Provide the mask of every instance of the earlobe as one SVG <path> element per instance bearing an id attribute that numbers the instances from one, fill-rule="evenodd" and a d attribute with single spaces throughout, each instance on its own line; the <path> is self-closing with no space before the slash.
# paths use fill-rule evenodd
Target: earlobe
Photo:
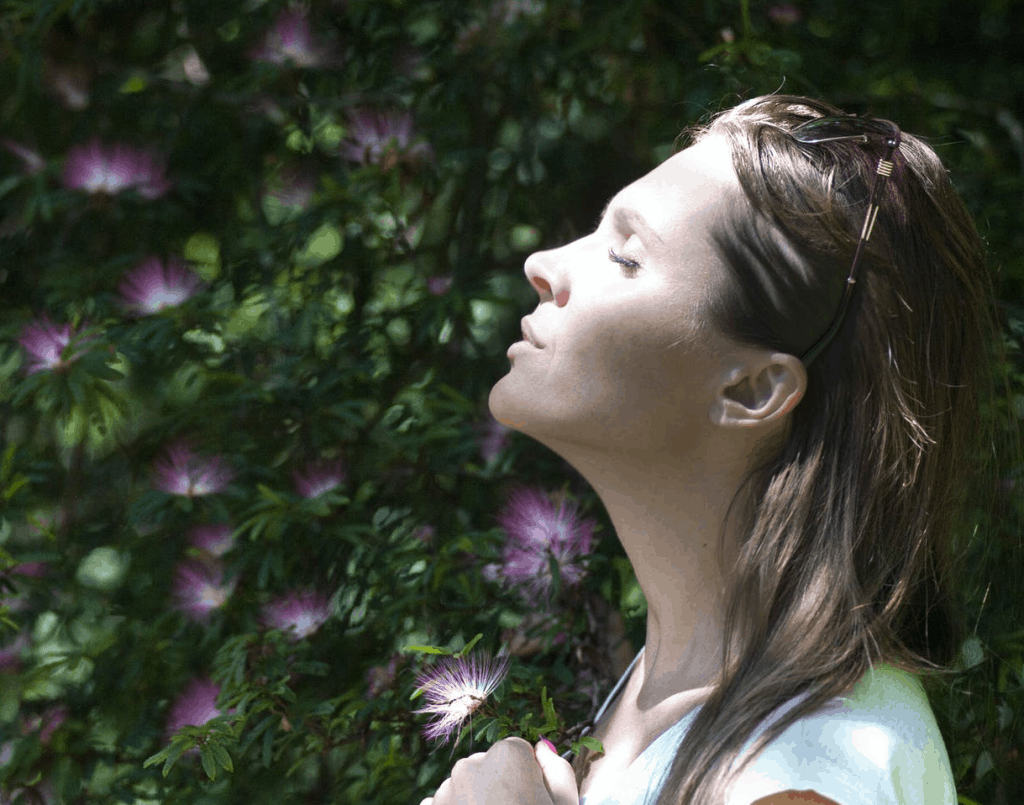
<path id="1" fill-rule="evenodd" d="M 709 411 L 710 420 L 718 426 L 752 428 L 776 423 L 792 411 L 802 397 L 806 388 L 806 371 L 799 359 L 786 353 L 765 354 L 762 359 L 743 366 L 736 366 L 724 377 Z"/>

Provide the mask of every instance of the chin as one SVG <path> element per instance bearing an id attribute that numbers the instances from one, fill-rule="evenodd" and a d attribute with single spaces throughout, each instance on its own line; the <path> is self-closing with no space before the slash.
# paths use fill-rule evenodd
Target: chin
<path id="1" fill-rule="evenodd" d="M 515 405 L 513 401 L 509 400 L 506 391 L 502 386 L 505 378 L 501 378 L 492 388 L 488 398 L 488 407 L 494 419 L 507 427 L 517 430 L 522 430 L 526 423 L 522 406 Z"/>

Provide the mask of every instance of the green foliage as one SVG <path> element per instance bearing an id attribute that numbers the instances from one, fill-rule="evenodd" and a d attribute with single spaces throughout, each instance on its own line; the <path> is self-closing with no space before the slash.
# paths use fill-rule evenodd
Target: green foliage
<path id="1" fill-rule="evenodd" d="M 300 4 L 271 0 L 126 4 L 100 0 L 8 0 L 0 15 L 0 505 L 0 800 L 16 802 L 234 803 L 419 801 L 449 774 L 451 757 L 422 738 L 423 719 L 412 714 L 415 675 L 436 655 L 513 648 L 509 682 L 464 730 L 460 751 L 513 735 L 602 750 L 581 728 L 616 674 L 591 660 L 608 654 L 609 613 L 622 611 L 635 649 L 642 639 L 646 602 L 601 510 L 584 481 L 551 453 L 490 421 L 485 401 L 535 296 L 521 274 L 526 254 L 588 232 L 608 197 L 671 153 L 682 128 L 743 97 L 779 90 L 823 96 L 851 111 L 889 117 L 935 142 L 990 243 L 1002 316 L 1006 379 L 989 413 L 997 427 L 997 489 L 980 489 L 962 542 L 963 608 L 973 630 L 955 674 L 927 680 L 965 803 L 1007 804 L 1023 797 L 1024 632 L 1020 631 L 1021 468 L 1015 422 L 1024 409 L 1024 152 L 1019 8 L 1006 2 L 804 3 L 472 0 L 463 3 L 362 0 Z M 541 611 L 486 580 L 481 569 L 501 554 L 496 516 L 513 484 L 523 481 L 572 494 L 603 526 L 587 579 Z M 302 590 L 323 596 L 329 617 L 291 633 L 267 614 Z M 176 443 L 217 464 L 223 475 L 165 466 Z M 194 528 L 224 525 L 233 542 L 226 551 L 198 541 Z M 181 696 L 199 678 L 218 695 L 182 711 Z M 162 261 L 163 296 L 137 271 L 149 258 Z M 74 163 L 93 142 L 108 153 L 75 176 Z M 370 137 L 368 109 L 390 117 L 390 129 Z M 309 30 L 293 20 L 274 41 L 267 33 L 306 8 Z M 50 321 L 47 348 L 29 330 Z"/>

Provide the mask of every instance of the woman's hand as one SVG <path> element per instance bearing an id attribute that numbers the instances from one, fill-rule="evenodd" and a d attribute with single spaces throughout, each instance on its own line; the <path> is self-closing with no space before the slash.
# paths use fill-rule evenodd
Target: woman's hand
<path id="1" fill-rule="evenodd" d="M 420 805 L 578 805 L 579 799 L 574 773 L 569 763 L 555 753 L 542 740 L 534 748 L 520 738 L 506 738 L 492 745 L 486 753 L 476 753 L 456 762 L 449 778 L 444 781 L 433 796 L 422 800 Z"/>

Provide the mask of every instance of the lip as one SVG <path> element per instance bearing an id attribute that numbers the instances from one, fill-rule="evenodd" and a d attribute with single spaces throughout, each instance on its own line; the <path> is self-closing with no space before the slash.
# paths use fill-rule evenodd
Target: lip
<path id="1" fill-rule="evenodd" d="M 521 328 L 527 342 L 539 349 L 544 347 L 544 344 L 540 342 L 527 316 L 521 320 Z"/>
<path id="2" fill-rule="evenodd" d="M 525 340 L 520 340 L 511 345 L 506 352 L 506 356 L 510 358 L 516 354 L 527 352 L 537 352 L 541 351 L 541 348 L 537 347 Z"/>

